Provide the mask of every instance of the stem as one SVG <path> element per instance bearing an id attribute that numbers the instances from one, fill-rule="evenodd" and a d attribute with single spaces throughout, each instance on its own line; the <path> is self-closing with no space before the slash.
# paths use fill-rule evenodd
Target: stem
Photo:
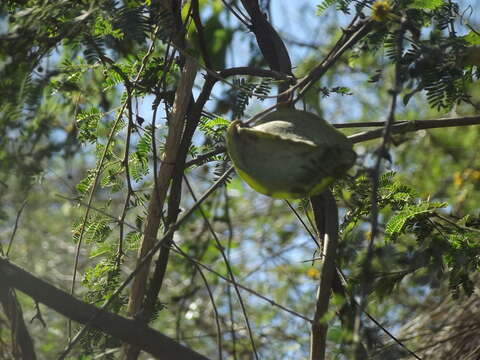
<path id="1" fill-rule="evenodd" d="M 44 304 L 59 313 L 78 323 L 86 324 L 128 343 L 137 345 L 157 358 L 182 360 L 209 360 L 206 357 L 176 342 L 172 339 L 153 329 L 132 319 L 128 319 L 114 313 L 108 312 L 79 300 L 65 292 L 38 278 L 0 256 L 0 277 L 2 281 L 2 287 L 7 284 L 5 288 L 14 287 L 39 302 Z M 35 357 L 24 355 L 23 359 L 35 359 Z M 63 353 L 59 358 L 64 359 L 67 354 Z"/>
<path id="2" fill-rule="evenodd" d="M 175 224 L 171 226 L 161 239 L 157 241 L 151 249 L 138 261 L 134 270 L 130 273 L 119 287 L 114 291 L 109 299 L 99 308 L 97 310 L 88 321 L 83 322 L 85 325 L 76 335 L 69 344 L 62 355 L 61 359 L 65 358 L 68 353 L 79 340 L 88 328 L 101 314 L 103 310 L 107 309 L 110 304 L 116 299 L 127 286 L 147 264 L 150 264 L 152 256 L 158 252 L 161 247 L 165 245 L 166 241 L 180 225 L 184 223 L 212 193 L 216 191 L 219 186 L 223 184 L 225 180 L 233 170 L 233 167 L 230 167 L 198 200 L 189 210 L 185 211 Z"/>
<path id="3" fill-rule="evenodd" d="M 197 71 L 197 65 L 188 58 L 186 60 L 175 96 L 175 100 L 167 138 L 165 145 L 165 156 L 164 160 L 161 164 L 158 174 L 157 186 L 153 189 L 149 205 L 145 231 L 140 248 L 138 258 L 139 261 L 153 248 L 160 224 L 160 221 L 169 186 L 174 175 L 174 170 L 181 148 L 182 135 L 184 130 L 185 119 L 188 107 L 191 100 L 191 93 Z M 151 258 L 138 274 L 133 282 L 128 307 L 128 312 L 130 316 L 136 316 L 141 309 L 143 300 L 145 294 Z M 125 351 L 125 359 L 133 359 L 138 358 L 139 348 L 129 347 Z M 165 270 L 168 259 L 168 247 L 166 247 L 167 253 L 164 259 Z"/>
<path id="4" fill-rule="evenodd" d="M 328 328 L 328 319 L 324 319 L 329 307 L 329 301 L 336 270 L 335 265 L 336 253 L 338 245 L 338 210 L 335 199 L 329 189 L 320 195 L 312 197 L 310 199 L 318 232 L 323 239 L 324 242 L 322 251 L 324 259 L 322 269 L 314 317 L 312 324 L 311 333 L 310 360 L 325 360 L 326 340 Z"/>
<path id="5" fill-rule="evenodd" d="M 148 210 L 147 220 L 145 228 L 145 232 L 139 252 L 138 260 L 142 259 L 152 248 L 155 242 L 157 234 L 169 184 L 173 175 L 174 168 L 180 146 L 181 138 L 184 127 L 184 121 L 197 68 L 195 64 L 187 58 L 182 74 L 176 94 L 173 113 L 165 146 L 165 158 L 160 167 L 158 177 L 158 187 L 153 190 Z M 134 316 L 140 309 L 145 291 L 149 268 L 150 259 L 146 267 L 144 266 L 132 284 L 132 289 L 129 301 L 128 314 Z"/>
<path id="6" fill-rule="evenodd" d="M 425 120 L 416 120 L 392 124 L 390 131 L 391 134 L 397 134 L 413 132 L 420 130 L 450 127 L 458 127 L 465 126 L 480 125 L 480 115 L 475 116 L 445 119 Z M 383 137 L 383 129 L 374 130 L 363 132 L 349 136 L 349 138 L 353 143 L 357 143 L 379 138 Z"/>

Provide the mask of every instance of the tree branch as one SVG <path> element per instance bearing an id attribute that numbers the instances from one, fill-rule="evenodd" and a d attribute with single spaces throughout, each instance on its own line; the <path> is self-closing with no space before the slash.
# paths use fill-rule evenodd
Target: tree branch
<path id="1" fill-rule="evenodd" d="M 391 134 L 398 134 L 410 132 L 414 132 L 420 130 L 438 128 L 480 125 L 480 115 L 476 115 L 478 116 L 442 119 L 428 120 L 416 120 L 397 123 L 392 125 L 391 130 Z M 379 138 L 383 137 L 383 129 L 374 130 L 360 133 L 349 136 L 349 138 L 353 143 L 357 143 Z"/>
<path id="2" fill-rule="evenodd" d="M 336 253 L 338 245 L 338 210 L 335 199 L 330 190 L 326 190 L 321 194 L 310 198 L 311 203 L 318 232 L 323 239 L 323 246 L 322 253 L 324 257 L 314 317 L 311 330 L 310 360 L 325 360 L 326 339 L 328 328 L 328 320 L 324 318 L 327 313 L 329 305 L 329 301 L 332 290 L 332 286 L 336 271 L 335 265 L 336 259 Z"/>
<path id="3" fill-rule="evenodd" d="M 142 259 L 150 250 L 154 245 L 160 223 L 161 215 L 167 192 L 172 176 L 180 145 L 182 133 L 184 129 L 184 121 L 197 68 L 194 62 L 187 58 L 186 63 L 179 84 L 176 94 L 172 118 L 170 122 L 169 130 L 165 146 L 165 157 L 159 170 L 158 179 L 158 185 L 153 190 L 150 203 L 148 208 L 148 212 L 144 235 L 139 252 L 138 259 Z M 129 303 L 128 313 L 133 317 L 140 309 L 145 291 L 149 268 L 148 263 L 142 269 L 133 282 Z"/>
<path id="4" fill-rule="evenodd" d="M 288 90 L 297 88 L 301 89 L 294 102 L 295 102 L 305 95 L 306 91 L 328 71 L 343 54 L 343 53 L 351 48 L 368 34 L 372 28 L 370 19 L 366 21 L 362 21 L 356 24 L 352 24 L 344 33 L 343 37 L 337 42 L 335 46 L 323 61 L 313 69 L 292 88 Z"/>
<path id="5" fill-rule="evenodd" d="M 169 186 L 174 175 L 174 171 L 181 149 L 181 145 L 182 135 L 184 130 L 187 111 L 191 98 L 191 93 L 197 71 L 196 63 L 191 58 L 187 58 L 181 76 L 175 96 L 175 99 L 167 137 L 165 145 L 164 159 L 159 169 L 156 183 L 150 200 L 144 234 L 140 248 L 138 258 L 139 262 L 154 246 L 160 224 L 161 217 Z M 130 316 L 136 316 L 141 309 L 145 294 L 148 276 L 150 268 L 150 259 L 148 263 L 142 268 L 133 282 L 129 302 L 128 312 Z M 125 352 L 125 359 L 137 359 L 139 348 L 129 347 Z M 164 261 L 165 263 L 165 271 L 168 258 L 168 251 Z"/>
<path id="6" fill-rule="evenodd" d="M 467 117 L 425 120 L 401 121 L 393 123 L 390 133 L 399 134 L 437 128 L 469 126 L 480 125 L 480 115 L 477 116 Z M 376 130 L 366 131 L 351 135 L 348 138 L 354 143 L 358 143 L 376 139 L 382 137 L 383 129 L 378 129 Z M 187 168 L 191 166 L 198 165 L 208 162 L 210 158 L 216 155 L 224 153 L 227 149 L 224 147 L 218 147 L 218 148 L 207 153 L 202 154 L 195 158 L 186 162 L 185 167 Z M 346 123 L 335 124 L 331 124 L 336 128 L 374 127 L 383 127 L 385 122 L 381 121 L 376 122 Z"/>
<path id="7" fill-rule="evenodd" d="M 229 167 L 224 173 L 215 183 L 211 185 L 192 207 L 185 211 L 175 224 L 172 224 L 162 238 L 157 241 L 150 251 L 147 252 L 144 257 L 139 260 L 135 268 L 117 288 L 105 302 L 101 308 L 97 309 L 97 315 L 100 315 L 102 311 L 108 308 L 112 303 L 122 292 L 143 268 L 147 263 L 149 264 L 153 255 L 158 252 L 161 247 L 165 245 L 165 243 L 169 236 L 195 212 L 201 203 L 203 203 L 225 180 L 233 170 L 233 167 Z M 91 323 L 97 318 L 95 314 L 90 320 L 86 322 L 84 327 L 78 332 L 68 345 L 63 354 L 67 354 L 79 340 Z"/>
<path id="8" fill-rule="evenodd" d="M 252 67 L 236 67 L 232 68 L 228 68 L 223 70 L 218 73 L 218 77 L 222 79 L 232 76 L 239 75 L 245 75 L 263 77 L 268 77 L 273 78 L 279 80 L 287 80 L 288 76 L 287 75 L 277 71 Z"/>
<path id="9" fill-rule="evenodd" d="M 186 168 L 185 163 L 189 148 L 195 131 L 200 119 L 202 110 L 205 104 L 208 100 L 216 80 L 208 75 L 199 97 L 195 103 L 191 100 L 191 107 L 187 114 L 187 121 L 180 144 L 172 178 L 173 179 L 169 203 L 169 211 L 167 219 L 167 223 L 168 230 L 170 225 L 175 223 L 179 214 L 179 207 L 181 196 L 181 185 L 184 169 Z M 165 274 L 170 246 L 167 245 L 161 249 L 150 284 L 145 301 L 146 319 L 150 319 L 155 301 L 161 288 Z M 173 232 L 166 239 L 167 244 L 171 243 L 173 236 Z"/>
<path id="10" fill-rule="evenodd" d="M 32 339 L 24 322 L 22 309 L 12 288 L 6 283 L 4 278 L 0 276 L 1 279 L 0 284 L 0 301 L 10 324 L 10 329 L 12 336 L 12 355 L 16 358 L 36 360 L 37 359 Z"/>
<path id="11" fill-rule="evenodd" d="M 36 277 L 0 256 L 0 279 L 10 287 L 15 288 L 72 320 L 84 324 L 88 324 L 93 327 L 130 344 L 137 346 L 156 357 L 167 359 L 206 360 L 209 359 L 180 344 L 168 337 L 139 322 L 100 309 L 77 299 L 63 291 Z"/>

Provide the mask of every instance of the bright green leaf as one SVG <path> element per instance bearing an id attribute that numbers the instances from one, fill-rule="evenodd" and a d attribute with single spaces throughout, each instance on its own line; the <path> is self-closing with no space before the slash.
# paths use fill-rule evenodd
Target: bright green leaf
<path id="1" fill-rule="evenodd" d="M 444 4 L 444 0 L 414 0 L 412 4 L 409 7 L 411 8 L 429 10 L 434 10 L 443 5 Z"/>

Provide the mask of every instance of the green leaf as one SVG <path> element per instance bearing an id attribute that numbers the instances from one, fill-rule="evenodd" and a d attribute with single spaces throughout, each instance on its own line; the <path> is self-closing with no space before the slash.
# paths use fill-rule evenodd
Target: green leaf
<path id="1" fill-rule="evenodd" d="M 480 45 L 480 35 L 477 33 L 473 31 L 470 31 L 468 34 L 463 37 L 463 39 L 467 42 L 472 45 Z"/>
<path id="2" fill-rule="evenodd" d="M 404 226 L 408 219 L 409 218 L 402 213 L 392 217 L 387 224 L 386 229 L 386 234 L 391 236 L 400 233 L 404 227 Z"/>
<path id="3" fill-rule="evenodd" d="M 77 191 L 82 195 L 84 195 L 90 188 L 92 186 L 95 175 L 95 169 L 90 169 L 92 170 L 88 170 L 87 175 L 85 178 L 80 181 L 76 187 Z"/>
<path id="4" fill-rule="evenodd" d="M 97 138 L 97 130 L 98 124 L 104 115 L 98 108 L 93 107 L 77 114 L 76 121 L 78 129 L 78 139 L 82 142 L 86 143 L 87 142 L 94 143 Z"/>
<path id="5" fill-rule="evenodd" d="M 434 10 L 440 7 L 444 4 L 444 0 L 414 0 L 412 4 L 408 6 L 411 7 L 409 8 L 428 10 Z"/>
<path id="6" fill-rule="evenodd" d="M 137 231 L 130 231 L 125 237 L 124 241 L 124 245 L 125 245 L 127 250 L 134 250 L 138 249 L 142 237 L 142 233 Z"/>
<path id="7" fill-rule="evenodd" d="M 137 144 L 136 149 L 136 155 L 138 159 L 139 160 L 143 163 L 146 163 L 148 160 L 148 155 L 151 149 L 151 144 L 152 138 L 150 132 L 145 132 Z"/>
<path id="8" fill-rule="evenodd" d="M 337 0 L 324 0 L 318 5 L 317 6 L 316 11 L 316 15 L 319 16 L 323 15 L 323 14 L 328 8 L 337 3 L 341 1 Z"/>
<path id="9" fill-rule="evenodd" d="M 105 79 L 103 85 L 104 85 L 103 90 L 104 91 L 108 90 L 113 88 L 119 84 L 123 83 L 124 80 L 120 74 L 116 71 L 112 70 L 108 70 L 105 74 Z"/>
<path id="10" fill-rule="evenodd" d="M 217 118 L 212 119 L 205 117 L 203 117 L 200 122 L 199 126 L 202 132 L 208 137 L 217 142 L 222 141 L 226 130 L 230 124 L 230 121 L 227 120 L 220 117 L 215 117 Z"/>
<path id="11" fill-rule="evenodd" d="M 86 227 L 85 234 L 85 238 L 88 243 L 93 242 L 100 243 L 104 242 L 112 230 L 109 225 L 110 221 L 108 218 L 100 217 L 100 216 L 93 219 Z"/>
<path id="12" fill-rule="evenodd" d="M 138 182 L 142 180 L 144 176 L 148 174 L 149 170 L 147 164 L 143 163 L 137 159 L 133 158 L 135 159 L 129 161 L 129 170 L 130 174 L 134 180 Z"/>
<path id="13" fill-rule="evenodd" d="M 408 223 L 418 220 L 418 218 L 429 215 L 436 209 L 445 207 L 448 205 L 445 203 L 431 202 L 423 202 L 413 205 L 408 205 L 406 206 L 389 220 L 386 226 L 385 232 L 386 240 L 394 239 L 395 238 L 402 233 Z"/>
<path id="14" fill-rule="evenodd" d="M 107 254 L 111 251 L 111 245 L 104 242 L 102 243 L 100 243 L 100 245 L 96 247 L 90 252 L 89 257 L 91 259 L 102 255 Z"/>
<path id="15" fill-rule="evenodd" d="M 117 39 L 123 39 L 124 35 L 122 31 L 119 29 L 114 29 L 112 23 L 108 20 L 101 16 L 98 16 L 95 21 L 93 32 L 93 35 L 98 36 L 104 36 L 109 35 Z"/>

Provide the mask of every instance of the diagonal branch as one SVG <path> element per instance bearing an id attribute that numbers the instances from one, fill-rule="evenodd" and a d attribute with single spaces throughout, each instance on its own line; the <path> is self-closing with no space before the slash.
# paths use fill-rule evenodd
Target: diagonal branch
<path id="1" fill-rule="evenodd" d="M 208 228 L 214 239 L 217 247 L 222 257 L 228 273 L 235 290 L 245 321 L 253 352 L 255 359 L 258 359 L 258 355 L 249 319 L 244 302 L 236 282 L 235 276 L 233 271 L 229 260 L 226 255 L 222 245 L 217 235 L 209 221 L 207 216 L 201 207 L 199 207 L 199 211 L 204 219 Z M 195 202 L 197 198 L 193 190 L 186 177 L 183 177 L 186 183 L 190 193 Z"/>
<path id="2" fill-rule="evenodd" d="M 135 268 L 126 278 L 123 282 L 105 302 L 90 319 L 86 322 L 84 326 L 75 336 L 64 351 L 63 360 L 68 353 L 79 340 L 91 324 L 102 311 L 108 308 L 114 300 L 118 298 L 118 297 L 127 286 L 147 264 L 150 264 L 152 256 L 159 251 L 160 248 L 165 245 L 166 241 L 180 225 L 184 223 L 212 193 L 216 191 L 219 186 L 224 183 L 225 180 L 233 170 L 231 166 L 215 183 L 211 185 L 192 207 L 185 211 L 179 219 L 173 224 L 169 228 L 162 238 L 157 241 L 151 249 L 151 250 L 146 253 L 143 258 L 139 259 L 138 263 Z"/>
<path id="3" fill-rule="evenodd" d="M 240 283 L 235 283 L 239 288 L 258 298 L 268 302 L 271 306 L 276 307 L 281 310 L 300 319 L 310 322 L 313 321 L 305 316 L 277 303 L 271 299 L 264 296 Z M 233 284 L 233 282 L 230 278 L 226 277 L 204 264 L 199 261 L 194 259 L 187 254 L 174 247 L 171 250 L 183 256 L 195 266 L 198 266 L 216 276 L 220 278 L 226 282 Z M 111 214 L 99 208 L 92 207 L 92 211 L 93 210 L 115 221 L 119 221 L 119 219 Z M 59 195 L 60 197 L 78 204 L 82 206 L 87 206 L 87 204 L 74 198 L 70 198 L 64 197 Z M 123 220 L 123 224 L 133 230 L 142 232 L 133 225 Z M 234 168 L 230 168 L 227 172 L 231 172 Z M 218 184 L 223 183 L 224 179 Z M 179 225 L 178 221 L 175 225 Z M 172 246 L 175 246 L 174 242 Z M 214 188 L 218 188 L 217 186 Z"/>
<path id="4" fill-rule="evenodd" d="M 260 50 L 272 70 L 291 75 L 292 73 L 292 66 L 288 51 L 282 39 L 281 38 L 262 12 L 259 5 L 258 0 L 242 0 L 242 3 L 251 18 L 252 25 L 250 26 L 250 30 L 254 33 Z"/>
<path id="5" fill-rule="evenodd" d="M 77 299 L 63 291 L 36 277 L 0 256 L 0 277 L 7 286 L 15 288 L 72 320 L 84 324 L 90 323 L 91 326 L 123 341 L 141 348 L 154 356 L 165 359 L 208 360 L 207 358 L 176 342 L 172 339 L 160 333 L 141 323 L 100 309 Z M 34 357 L 24 356 L 24 359 L 34 359 Z"/>
<path id="6" fill-rule="evenodd" d="M 336 62 L 343 54 L 345 52 L 351 48 L 361 40 L 370 32 L 372 27 L 370 19 L 365 21 L 361 21 L 357 24 L 352 24 L 344 33 L 342 37 L 323 61 L 313 69 L 304 78 L 300 79 L 293 89 L 297 88 L 301 89 L 294 102 L 295 102 L 304 96 L 308 89 L 326 73 Z"/>
<path id="7" fill-rule="evenodd" d="M 159 170 L 157 185 L 154 189 L 150 201 L 144 235 L 137 259 L 141 259 L 153 248 L 160 224 L 160 220 L 168 188 L 172 177 L 184 127 L 184 122 L 197 69 L 196 63 L 187 58 L 179 83 L 176 93 L 172 117 L 170 124 L 165 146 L 165 156 Z M 145 291 L 149 268 L 149 260 L 134 280 L 130 297 L 128 312 L 133 317 L 140 309 Z"/>

